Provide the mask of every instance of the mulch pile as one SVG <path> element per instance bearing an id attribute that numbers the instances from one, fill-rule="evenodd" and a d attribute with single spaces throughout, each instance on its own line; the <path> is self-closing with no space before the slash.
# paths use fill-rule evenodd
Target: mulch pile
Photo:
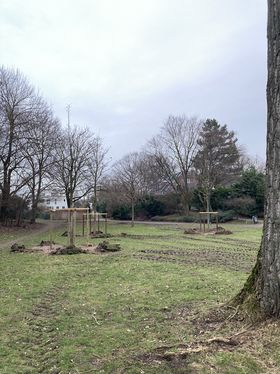
<path id="1" fill-rule="evenodd" d="M 86 246 L 76 247 L 67 247 L 59 245 L 49 241 L 41 241 L 40 245 L 28 249 L 24 245 L 20 245 L 15 242 L 11 247 L 11 252 L 18 253 L 28 252 L 29 253 L 39 252 L 48 255 L 61 255 L 86 254 L 99 254 L 112 252 L 116 252 L 121 250 L 120 244 L 112 244 L 107 241 L 100 242 L 97 246 L 90 245 Z"/>
<path id="2" fill-rule="evenodd" d="M 11 252 L 26 252 L 26 249 L 24 245 L 20 245 L 16 243 L 14 243 L 11 247 Z"/>
<path id="3" fill-rule="evenodd" d="M 185 230 L 184 233 L 185 234 L 194 235 L 192 234 L 207 235 L 228 235 L 232 234 L 232 231 L 226 229 L 220 226 L 219 225 L 217 229 L 216 227 L 212 229 L 209 229 L 211 230 L 205 232 L 201 232 L 198 228 L 190 228 Z"/>

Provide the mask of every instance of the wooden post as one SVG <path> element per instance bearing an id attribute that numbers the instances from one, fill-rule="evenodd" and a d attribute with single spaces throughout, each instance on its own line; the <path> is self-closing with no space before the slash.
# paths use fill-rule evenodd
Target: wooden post
<path id="1" fill-rule="evenodd" d="M 50 250 L 52 250 L 53 233 L 53 213 L 54 212 L 50 211 L 50 233 L 49 237 L 50 243 Z"/>
<path id="2" fill-rule="evenodd" d="M 100 230 L 100 217 L 99 213 L 95 213 L 97 214 L 97 232 L 101 231 Z"/>
<path id="3" fill-rule="evenodd" d="M 74 210 L 73 215 L 73 243 L 75 247 L 76 241 L 76 214 L 77 214 L 76 210 Z"/>
<path id="4" fill-rule="evenodd" d="M 218 212 L 216 215 L 216 229 L 218 232 Z"/>
<path id="5" fill-rule="evenodd" d="M 87 216 L 87 246 L 89 246 L 89 238 L 90 232 L 89 217 L 90 217 L 89 215 L 89 211 L 88 209 L 86 214 Z"/>
<path id="6" fill-rule="evenodd" d="M 75 243 L 74 242 L 74 215 L 72 209 L 70 212 L 70 236 L 69 234 L 70 241 L 69 245 L 71 248 L 74 247 Z"/>
<path id="7" fill-rule="evenodd" d="M 94 223 L 93 233 L 95 236 L 96 232 L 96 210 L 93 211 Z"/>
<path id="8" fill-rule="evenodd" d="M 84 213 L 82 216 L 82 235 L 84 238 Z"/>
<path id="9" fill-rule="evenodd" d="M 105 234 L 107 237 L 107 213 L 105 213 Z"/>
<path id="10" fill-rule="evenodd" d="M 90 213 L 89 218 L 90 230 L 90 234 L 92 231 L 92 219 L 91 221 L 92 216 Z"/>
<path id="11" fill-rule="evenodd" d="M 68 246 L 70 246 L 71 239 L 70 239 L 71 223 L 71 212 L 69 209 L 68 211 L 67 217 L 68 221 L 67 235 L 68 241 Z"/>

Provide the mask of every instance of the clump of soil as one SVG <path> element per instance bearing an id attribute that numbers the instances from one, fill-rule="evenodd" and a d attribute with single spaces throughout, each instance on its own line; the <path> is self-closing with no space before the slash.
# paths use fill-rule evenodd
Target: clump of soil
<path id="1" fill-rule="evenodd" d="M 120 251 L 121 249 L 119 244 L 111 244 L 107 241 L 102 241 L 104 242 L 99 243 L 97 247 L 96 246 L 96 251 L 101 252 L 113 252 Z"/>
<path id="2" fill-rule="evenodd" d="M 103 231 L 99 230 L 97 231 L 92 231 L 91 234 L 94 235 L 103 234 Z"/>
<path id="3" fill-rule="evenodd" d="M 46 246 L 50 246 L 51 244 L 55 244 L 55 242 L 53 241 L 42 240 L 40 244 L 40 247 Z"/>
<path id="4" fill-rule="evenodd" d="M 11 247 L 11 252 L 25 252 L 26 250 L 26 249 L 24 245 L 20 245 L 16 243 L 14 243 Z"/>
<path id="5" fill-rule="evenodd" d="M 69 247 L 60 247 L 56 248 L 49 252 L 50 255 L 70 255 L 82 253 L 88 253 L 85 250 L 77 247 L 72 247 L 67 246 Z"/>
<path id="6" fill-rule="evenodd" d="M 227 230 L 224 228 L 220 226 L 217 226 L 219 227 L 213 229 L 209 231 L 209 233 L 213 233 L 215 235 L 228 235 L 232 234 L 232 231 L 228 230 Z"/>
<path id="7" fill-rule="evenodd" d="M 184 232 L 184 234 L 201 234 L 200 230 L 196 228 L 188 228 L 190 229 L 186 229 Z"/>
<path id="8" fill-rule="evenodd" d="M 66 237 L 68 237 L 68 231 L 66 231 L 62 233 L 61 236 Z M 77 237 L 81 237 L 83 235 L 78 234 L 74 235 Z"/>
<path id="9" fill-rule="evenodd" d="M 124 232 L 123 232 L 119 235 L 122 237 L 127 237 L 128 234 Z"/>
<path id="10" fill-rule="evenodd" d="M 188 234 L 193 235 L 191 234 L 210 235 L 228 235 L 232 234 L 232 231 L 226 229 L 220 226 L 216 227 L 205 232 L 201 231 L 197 228 L 190 228 L 185 230 L 184 233 L 184 234 Z"/>
<path id="11" fill-rule="evenodd" d="M 101 231 L 96 231 L 98 232 L 91 232 L 91 238 L 107 238 L 112 236 L 110 234 L 106 234 Z"/>

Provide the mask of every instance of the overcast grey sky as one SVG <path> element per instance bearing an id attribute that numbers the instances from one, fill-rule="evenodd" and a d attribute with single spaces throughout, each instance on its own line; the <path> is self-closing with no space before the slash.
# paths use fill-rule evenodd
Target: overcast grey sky
<path id="1" fill-rule="evenodd" d="M 197 115 L 202 118 L 215 118 L 237 133 L 240 143 L 244 144 L 251 155 L 265 156 L 266 110 L 265 92 L 266 78 L 266 0 L 66 0 L 0 0 L 0 30 L 1 64 L 19 68 L 40 91 L 53 106 L 55 112 L 62 122 L 66 122 L 66 104 L 71 103 L 71 122 L 90 127 L 103 138 L 111 150 L 112 157 L 116 159 L 133 150 L 140 150 L 149 138 L 156 134 L 169 114 Z"/>

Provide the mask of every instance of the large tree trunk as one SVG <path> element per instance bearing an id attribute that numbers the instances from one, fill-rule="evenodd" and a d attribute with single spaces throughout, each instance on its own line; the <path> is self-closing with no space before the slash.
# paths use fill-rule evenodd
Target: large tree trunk
<path id="1" fill-rule="evenodd" d="M 182 193 L 181 198 L 181 199 L 183 210 L 183 214 L 186 216 L 190 215 L 189 214 L 190 208 L 189 204 L 190 206 L 190 194 L 188 190 L 186 190 Z"/>
<path id="2" fill-rule="evenodd" d="M 30 222 L 31 224 L 35 224 L 36 220 L 37 206 L 34 205 L 36 204 L 32 204 L 31 209 L 31 213 Z"/>
<path id="3" fill-rule="evenodd" d="M 268 68 L 267 101 L 268 114 L 267 121 L 267 164 L 266 187 L 266 198 L 263 237 L 256 265 L 244 288 L 237 298 L 242 303 L 252 299 L 260 309 L 262 313 L 268 316 L 280 317 L 280 0 L 268 0 Z"/>
<path id="4" fill-rule="evenodd" d="M 1 202 L 0 216 L 0 220 L 1 222 L 5 222 L 8 217 L 7 218 L 7 213 L 10 201 L 10 182 L 4 179 L 2 191 Z"/>
<path id="5" fill-rule="evenodd" d="M 36 202 L 35 191 L 35 183 L 33 179 L 33 183 L 31 195 L 31 214 L 30 223 L 33 224 L 35 223 L 36 219 L 37 206 Z"/>
<path id="6" fill-rule="evenodd" d="M 132 199 L 131 204 L 131 227 L 134 227 L 135 217 L 135 203 L 134 199 Z"/>

